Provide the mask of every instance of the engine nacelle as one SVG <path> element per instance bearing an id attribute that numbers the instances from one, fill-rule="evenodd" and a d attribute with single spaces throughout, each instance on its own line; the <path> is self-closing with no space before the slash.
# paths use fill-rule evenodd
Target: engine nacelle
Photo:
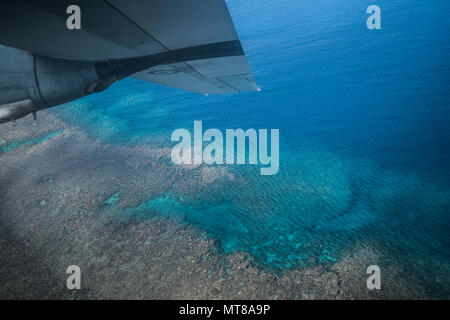
<path id="1" fill-rule="evenodd" d="M 16 120 L 33 112 L 62 104 L 82 97 L 96 91 L 95 86 L 101 82 L 97 74 L 95 63 L 63 60 L 39 56 L 17 49 L 0 46 L 0 123 Z"/>

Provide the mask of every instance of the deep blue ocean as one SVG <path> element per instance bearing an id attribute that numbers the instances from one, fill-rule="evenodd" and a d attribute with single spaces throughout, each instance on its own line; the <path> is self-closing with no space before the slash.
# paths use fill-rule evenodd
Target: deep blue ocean
<path id="1" fill-rule="evenodd" d="M 237 128 L 280 128 L 280 172 L 274 176 L 261 176 L 254 166 L 228 167 L 248 183 L 238 185 L 230 181 L 207 187 L 194 196 L 184 197 L 174 192 L 151 198 L 134 210 L 142 214 L 182 215 L 184 220 L 210 232 L 227 252 L 239 250 L 251 253 L 260 264 L 279 269 L 336 262 L 359 242 L 365 241 L 390 254 L 393 260 L 386 263 L 405 264 L 411 271 L 410 261 L 423 261 L 418 270 L 429 283 L 437 285 L 422 265 L 430 265 L 431 271 L 448 278 L 450 258 L 450 2 L 446 0 L 421 1 L 417 0 L 335 1 L 299 0 L 232 0 L 227 2 L 257 84 L 263 91 L 221 96 L 203 96 L 132 79 L 121 81 L 104 92 L 62 106 L 52 111 L 108 143 L 171 146 L 170 135 L 177 127 L 192 130 L 194 120 L 202 120 L 204 128 L 232 129 Z M 371 3 L 381 7 L 382 30 L 368 30 L 366 9 Z"/>

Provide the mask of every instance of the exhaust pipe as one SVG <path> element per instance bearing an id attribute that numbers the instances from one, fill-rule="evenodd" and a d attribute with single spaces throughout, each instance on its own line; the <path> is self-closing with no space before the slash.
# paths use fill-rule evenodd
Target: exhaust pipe
<path id="1" fill-rule="evenodd" d="M 0 106 L 0 123 L 4 123 L 14 121 L 27 115 L 31 113 L 35 114 L 37 110 L 33 102 L 29 99 L 25 100 L 3 105 Z"/>

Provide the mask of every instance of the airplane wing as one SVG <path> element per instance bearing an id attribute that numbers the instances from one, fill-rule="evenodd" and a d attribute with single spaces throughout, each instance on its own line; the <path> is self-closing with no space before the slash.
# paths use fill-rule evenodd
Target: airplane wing
<path id="1" fill-rule="evenodd" d="M 258 90 L 255 83 L 224 0 L 1 0 L 0 5 L 0 44 L 25 50 L 39 55 L 68 60 L 104 62 L 144 57 L 174 56 L 166 63 L 161 63 L 134 75 L 139 79 L 200 93 L 216 94 Z M 81 10 L 81 30 L 70 30 L 66 27 L 67 9 L 71 5 L 78 5 Z"/>

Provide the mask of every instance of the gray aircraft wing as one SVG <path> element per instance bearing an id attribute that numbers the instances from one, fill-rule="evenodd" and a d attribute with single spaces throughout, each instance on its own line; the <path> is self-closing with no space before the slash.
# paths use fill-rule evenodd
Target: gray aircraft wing
<path id="1" fill-rule="evenodd" d="M 160 84 L 200 93 L 214 94 L 252 91 L 257 89 L 252 75 L 224 0 L 1 0 L 0 5 L 0 44 L 25 50 L 39 55 L 69 60 L 104 62 L 142 57 L 172 57 L 168 63 L 161 63 L 148 69 L 134 74 L 136 78 Z M 66 27 L 67 9 L 71 5 L 78 5 L 81 10 L 81 30 L 70 30 Z"/>

